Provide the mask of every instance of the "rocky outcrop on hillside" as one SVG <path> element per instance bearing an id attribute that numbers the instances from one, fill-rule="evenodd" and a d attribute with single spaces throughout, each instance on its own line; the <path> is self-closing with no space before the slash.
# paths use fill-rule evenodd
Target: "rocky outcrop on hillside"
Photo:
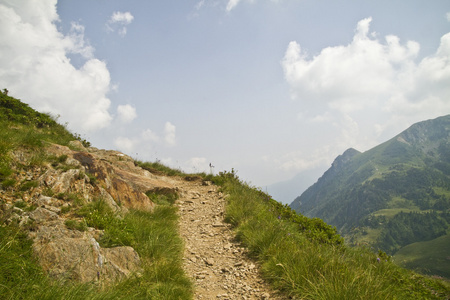
<path id="1" fill-rule="evenodd" d="M 155 205 L 147 196 L 148 192 L 177 193 L 180 197 L 174 204 L 179 207 L 180 223 L 180 233 L 185 242 L 184 265 L 186 272 L 196 284 L 195 299 L 282 299 L 277 292 L 271 290 L 266 282 L 260 278 L 258 264 L 250 259 L 236 240 L 229 224 L 224 223 L 224 212 L 226 196 L 219 192 L 215 186 L 197 176 L 181 178 L 153 174 L 135 165 L 133 158 L 119 152 L 85 148 L 75 140 L 69 147 L 53 144 L 47 146 L 44 153 L 37 154 L 27 150 L 15 151 L 13 159 L 18 171 L 13 176 L 16 183 L 13 187 L 0 189 L 1 204 L 0 219 L 19 223 L 33 241 L 33 251 L 40 264 L 50 277 L 61 280 L 106 284 L 118 281 L 131 275 L 140 276 L 141 262 L 139 255 L 132 247 L 103 248 L 99 243 L 104 234 L 103 230 L 88 227 L 81 230 L 68 226 L 68 222 L 83 222 L 82 218 L 75 214 L 77 202 L 91 203 L 100 198 L 119 216 L 126 214 L 129 209 L 152 210 Z M 44 158 L 42 163 L 36 162 L 37 157 Z"/>
<path id="2" fill-rule="evenodd" d="M 79 141 L 73 141 L 69 147 L 53 144 L 47 146 L 44 153 L 37 154 L 24 149 L 13 153 L 14 164 L 19 167 L 13 179 L 17 183 L 15 187 L 0 190 L 3 206 L 0 212 L 8 222 L 16 221 L 27 230 L 33 241 L 33 249 L 43 268 L 49 275 L 57 279 L 90 282 L 94 281 L 111 282 L 139 272 L 140 259 L 136 251 L 130 247 L 101 248 L 98 242 L 104 232 L 90 227 L 81 231 L 67 228 L 67 221 L 82 222 L 76 215 L 70 213 L 72 206 L 76 205 L 74 199 L 88 203 L 101 198 L 119 215 L 132 208 L 151 211 L 155 205 L 144 193 L 156 189 L 176 189 L 171 183 L 135 165 L 133 158 L 116 151 L 109 151 L 92 148 L 85 149 Z M 35 162 L 39 158 L 45 158 L 43 163 Z"/>
<path id="3" fill-rule="evenodd" d="M 68 229 L 64 223 L 64 218 L 60 218 L 57 213 L 39 206 L 36 210 L 28 214 L 28 217 L 36 223 L 37 230 L 30 232 L 30 236 L 34 239 L 33 249 L 43 268 L 52 277 L 65 280 L 74 280 L 82 282 L 92 282 L 96 281 L 109 282 L 119 280 L 131 274 L 129 273 L 139 271 L 140 261 L 138 254 L 132 247 L 125 247 L 102 248 L 97 241 L 102 232 L 91 229 L 86 232 Z"/>

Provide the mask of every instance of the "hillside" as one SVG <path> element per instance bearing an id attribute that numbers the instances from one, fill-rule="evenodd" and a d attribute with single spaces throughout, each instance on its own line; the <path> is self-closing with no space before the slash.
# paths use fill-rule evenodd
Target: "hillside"
<path id="1" fill-rule="evenodd" d="M 0 221 L 0 298 L 9 299 L 241 299 L 326 299 L 334 298 L 347 299 L 446 299 L 450 294 L 449 286 L 445 282 L 422 276 L 394 265 L 384 253 L 375 254 L 365 249 L 348 248 L 334 228 L 318 219 L 310 219 L 273 200 L 269 195 L 241 181 L 233 170 L 215 176 L 203 174 L 185 174 L 179 170 L 170 169 L 158 163 L 139 162 L 120 152 L 95 148 L 57 123 L 48 115 L 37 112 L 18 100 L 0 92 Z"/>
<path id="2" fill-rule="evenodd" d="M 362 243 L 377 247 L 392 255 L 403 247 L 413 243 L 427 241 L 440 237 L 449 232 L 450 216 L 450 116 L 444 116 L 436 119 L 417 123 L 390 140 L 363 153 L 350 149 L 335 159 L 332 165 L 315 184 L 309 188 L 291 204 L 292 208 L 311 217 L 318 217 L 335 226 L 353 244 Z M 450 270 L 450 262 L 444 259 L 444 262 Z"/>
<path id="3" fill-rule="evenodd" d="M 36 112 L 25 104 L 2 93 L 0 98 L 1 145 L 5 151 L 1 155 L 0 202 L 0 218 L 5 226 L 0 229 L 0 298 L 67 298 L 92 299 L 98 288 L 105 288 L 100 297 L 113 298 L 186 299 L 224 295 L 234 298 L 246 292 L 252 299 L 279 298 L 259 275 L 255 263 L 245 256 L 245 252 L 235 240 L 228 224 L 223 222 L 224 206 L 224 197 L 210 181 L 204 181 L 200 175 L 188 175 L 176 170 L 172 170 L 157 163 L 143 163 L 117 151 L 96 149 L 66 130 L 48 115 Z M 33 297 L 25 286 L 38 286 Z M 19 269 L 24 263 L 28 268 Z M 193 290 L 194 280 L 198 288 Z M 54 280 L 58 285 L 53 285 L 50 280 Z M 13 280 L 8 276 L 15 273 Z"/>

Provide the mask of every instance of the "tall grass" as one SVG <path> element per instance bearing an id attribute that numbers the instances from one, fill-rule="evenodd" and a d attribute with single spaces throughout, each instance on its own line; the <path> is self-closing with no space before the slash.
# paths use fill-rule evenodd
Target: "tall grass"
<path id="1" fill-rule="evenodd" d="M 115 244 L 128 244 L 134 248 L 140 256 L 142 263 L 142 272 L 123 281 L 106 287 L 94 284 L 81 284 L 53 281 L 46 276 L 33 256 L 31 247 L 32 241 L 28 239 L 27 234 L 15 225 L 0 226 L 0 299 L 192 299 L 193 291 L 192 283 L 185 273 L 182 267 L 182 260 L 183 242 L 178 233 L 178 218 L 175 207 L 166 205 L 156 206 L 154 212 L 132 211 L 125 215 L 122 221 L 112 221 L 111 216 L 106 217 L 110 222 L 97 223 L 105 228 L 106 235 L 111 235 L 122 229 L 128 231 L 126 235 L 122 234 L 115 238 Z M 103 210 L 102 204 L 96 204 L 88 207 L 94 215 Z"/>
<path id="2" fill-rule="evenodd" d="M 262 192 L 242 182 L 234 174 L 226 173 L 220 181 L 224 192 L 228 194 L 226 210 L 226 220 L 235 226 L 237 237 L 249 250 L 250 254 L 262 263 L 262 275 L 271 282 L 274 287 L 291 296 L 302 299 L 443 299 L 450 295 L 449 287 L 442 282 L 421 276 L 394 265 L 384 253 L 376 254 L 365 248 L 351 248 L 343 244 L 341 239 L 332 228 L 319 220 L 299 216 L 289 208 L 278 203 Z"/>

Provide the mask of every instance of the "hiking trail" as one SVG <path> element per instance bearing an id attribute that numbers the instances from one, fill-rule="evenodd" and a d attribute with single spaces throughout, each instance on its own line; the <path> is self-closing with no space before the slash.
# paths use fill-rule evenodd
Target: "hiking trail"
<path id="1" fill-rule="evenodd" d="M 195 282 L 195 292 L 194 299 L 282 299 L 276 291 L 272 291 L 268 285 L 260 276 L 257 262 L 250 259 L 247 254 L 247 250 L 241 246 L 235 239 L 230 224 L 224 222 L 226 196 L 219 192 L 217 186 L 199 181 L 183 181 L 178 184 L 181 196 L 175 204 L 179 206 L 180 224 L 180 233 L 185 242 L 184 261 L 184 267 L 188 275 Z"/>

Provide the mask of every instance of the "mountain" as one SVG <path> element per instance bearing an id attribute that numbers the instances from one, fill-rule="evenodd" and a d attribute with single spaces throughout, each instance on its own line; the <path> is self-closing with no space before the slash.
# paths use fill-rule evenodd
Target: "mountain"
<path id="1" fill-rule="evenodd" d="M 362 153 L 354 149 L 349 149 L 335 159 L 332 165 L 315 184 L 310 187 L 291 203 L 292 208 L 308 216 L 321 218 L 329 224 L 336 226 L 339 232 L 351 243 L 363 243 L 380 248 L 392 255 L 403 247 L 413 243 L 433 240 L 449 232 L 450 216 L 450 115 L 417 123 L 390 140 Z"/>
<path id="2" fill-rule="evenodd" d="M 0 299 L 153 299 L 236 298 L 244 295 L 257 299 L 281 299 L 296 298 L 329 299 L 448 299 L 450 286 L 441 280 L 420 275 L 393 264 L 384 253 L 374 253 L 365 248 L 349 248 L 333 227 L 318 219 L 311 219 L 295 213 L 291 208 L 274 200 L 267 194 L 240 180 L 233 170 L 216 175 L 186 174 L 157 163 L 139 162 L 120 152 L 93 148 L 88 142 L 69 132 L 48 115 L 37 112 L 17 99 L 8 96 L 6 88 L 0 95 L 0 231 Z"/>

